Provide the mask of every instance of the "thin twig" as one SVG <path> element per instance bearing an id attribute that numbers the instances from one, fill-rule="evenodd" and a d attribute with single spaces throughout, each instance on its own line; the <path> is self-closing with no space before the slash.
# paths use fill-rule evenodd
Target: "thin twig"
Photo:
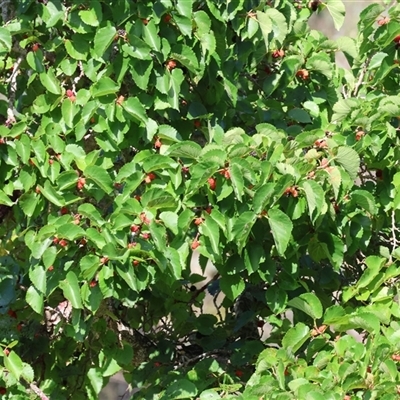
<path id="1" fill-rule="evenodd" d="M 21 54 L 14 64 L 13 69 L 13 71 L 11 75 L 7 81 L 10 85 L 10 89 L 9 93 L 7 113 L 7 119 L 6 124 L 12 124 L 16 122 L 15 115 L 16 109 L 15 111 L 14 104 L 15 98 L 17 90 L 17 78 L 19 71 L 19 69 L 20 65 L 24 58 Z"/>
<path id="2" fill-rule="evenodd" d="M 40 397 L 41 400 L 49 400 L 49 396 L 48 398 L 44 393 L 38 386 L 33 383 L 30 383 L 30 387 L 33 392 Z"/>
<path id="3" fill-rule="evenodd" d="M 368 58 L 367 58 L 365 62 L 363 64 L 361 72 L 359 76 L 359 78 L 354 88 L 353 92 L 353 96 L 356 97 L 358 93 L 359 89 L 363 82 L 365 75 L 367 71 L 368 66 L 372 57 L 372 56 Z"/>
<path id="4" fill-rule="evenodd" d="M 395 223 L 396 225 L 395 216 L 395 211 L 392 211 L 391 217 L 392 219 L 392 253 L 397 247 L 396 231 L 399 230 L 397 229 Z"/>

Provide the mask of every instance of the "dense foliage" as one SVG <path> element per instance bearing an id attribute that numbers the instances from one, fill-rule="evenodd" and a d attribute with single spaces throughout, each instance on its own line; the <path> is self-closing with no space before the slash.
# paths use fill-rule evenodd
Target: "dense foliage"
<path id="1" fill-rule="evenodd" d="M 309 16 L 327 7 L 337 28 L 343 23 L 344 7 L 341 1 L 226 0 L 85 0 L 1 1 L 0 72 L 0 251 L 0 393 L 4 399 L 95 399 L 111 375 L 122 369 L 127 382 L 140 390 L 133 399 L 344 399 L 359 398 L 396 400 L 400 394 L 399 219 L 400 200 L 399 87 L 400 7 L 392 6 L 384 17 L 385 6 L 372 4 L 360 16 L 358 37 L 332 41 L 308 26 Z M 202 269 L 211 260 L 217 271 L 205 279 L 191 269 L 192 254 L 199 254 Z M 342 51 L 351 67 L 343 69 L 335 64 L 335 54 Z"/>

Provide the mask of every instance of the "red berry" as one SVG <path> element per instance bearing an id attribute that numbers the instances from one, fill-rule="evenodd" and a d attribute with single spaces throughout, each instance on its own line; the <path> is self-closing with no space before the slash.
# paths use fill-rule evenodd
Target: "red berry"
<path id="1" fill-rule="evenodd" d="M 320 148 L 327 148 L 327 144 L 325 139 L 319 139 L 314 142 L 314 146 Z"/>
<path id="2" fill-rule="evenodd" d="M 56 237 L 53 238 L 53 243 L 56 244 L 60 243 L 59 242 L 59 239 Z"/>
<path id="3" fill-rule="evenodd" d="M 121 95 L 117 98 L 116 103 L 118 105 L 122 105 L 122 104 L 124 101 L 125 97 Z"/>
<path id="4" fill-rule="evenodd" d="M 66 247 L 68 244 L 67 240 L 63 239 L 62 238 L 59 242 L 59 245 L 62 247 Z"/>
<path id="5" fill-rule="evenodd" d="M 144 181 L 147 185 L 148 184 L 155 179 L 156 179 L 157 176 L 153 173 L 149 173 L 145 178 Z"/>
<path id="6" fill-rule="evenodd" d="M 127 247 L 130 248 L 132 248 L 136 246 L 138 244 L 135 242 L 132 242 L 128 243 Z"/>
<path id="7" fill-rule="evenodd" d="M 93 279 L 90 283 L 89 286 L 92 288 L 96 286 L 97 286 L 97 281 Z"/>
<path id="8" fill-rule="evenodd" d="M 198 240 L 194 240 L 192 243 L 191 247 L 193 251 L 194 250 L 196 249 L 200 246 L 200 242 Z"/>
<path id="9" fill-rule="evenodd" d="M 166 14 L 163 19 L 165 23 L 169 23 L 171 19 L 172 18 L 170 14 Z"/>
<path id="10" fill-rule="evenodd" d="M 365 136 L 365 132 L 361 130 L 360 130 L 356 132 L 356 137 L 355 135 L 356 141 L 360 141 L 362 138 L 363 137 Z"/>
<path id="11" fill-rule="evenodd" d="M 54 266 L 52 265 L 48 267 L 48 271 L 53 271 L 54 270 Z"/>
<path id="12" fill-rule="evenodd" d="M 390 22 L 390 18 L 388 17 L 383 17 L 377 21 L 378 25 L 381 26 L 388 24 Z"/>
<path id="13" fill-rule="evenodd" d="M 0 387 L 0 394 L 2 395 L 7 393 L 7 389 L 4 387 Z"/>
<path id="14" fill-rule="evenodd" d="M 109 259 L 109 258 L 105 256 L 100 259 L 100 263 L 103 265 L 107 263 L 108 263 Z"/>
<path id="15" fill-rule="evenodd" d="M 143 212 L 142 212 L 139 217 L 142 223 L 147 225 L 151 223 L 149 222 L 151 222 L 149 218 L 147 218 L 146 214 Z"/>
<path id="16" fill-rule="evenodd" d="M 208 182 L 210 189 L 214 191 L 216 188 L 216 182 L 215 178 L 211 177 L 209 179 L 208 177 Z"/>
<path id="17" fill-rule="evenodd" d="M 133 266 L 137 266 L 141 263 L 137 260 L 133 260 L 132 262 Z"/>
<path id="18" fill-rule="evenodd" d="M 240 378 L 242 377 L 244 373 L 243 372 L 243 371 L 239 369 L 235 371 L 235 375 Z"/>
<path id="19" fill-rule="evenodd" d="M 194 121 L 194 125 L 196 128 L 200 128 L 201 126 L 201 121 L 197 119 L 195 120 Z"/>
<path id="20" fill-rule="evenodd" d="M 60 214 L 63 215 L 68 214 L 69 211 L 67 207 L 65 207 L 65 206 L 60 209 Z"/>
<path id="21" fill-rule="evenodd" d="M 397 44 L 398 43 L 400 43 L 400 35 L 397 35 L 394 39 L 393 41 Z"/>
<path id="22" fill-rule="evenodd" d="M 151 237 L 150 233 L 146 232 L 142 234 L 142 238 L 145 240 L 151 239 L 149 238 Z"/>
<path id="23" fill-rule="evenodd" d="M 154 146 L 157 150 L 158 149 L 160 148 L 162 144 L 159 138 L 157 138 L 154 144 Z"/>
<path id="24" fill-rule="evenodd" d="M 80 192 L 82 190 L 85 185 L 86 181 L 87 180 L 83 177 L 80 177 L 78 180 L 77 184 L 77 188 Z"/>
<path id="25" fill-rule="evenodd" d="M 7 348 L 6 347 L 3 351 L 4 355 L 7 356 L 10 354 L 10 350 Z"/>
<path id="26" fill-rule="evenodd" d="M 34 51 L 34 52 L 38 51 L 40 47 L 38 43 L 36 43 L 32 45 L 32 51 Z"/>
<path id="27" fill-rule="evenodd" d="M 72 90 L 68 89 L 66 92 L 66 94 L 69 98 L 70 97 L 74 96 L 74 94 Z"/>
<path id="28" fill-rule="evenodd" d="M 154 367 L 158 368 L 159 367 L 162 365 L 160 362 L 156 361 L 155 363 L 154 361 Z"/>
<path id="29" fill-rule="evenodd" d="M 8 315 L 12 318 L 17 319 L 17 315 L 15 311 L 11 309 L 8 310 Z"/>
<path id="30" fill-rule="evenodd" d="M 140 225 L 132 225 L 130 229 L 131 231 L 131 232 L 135 233 L 139 231 L 140 231 L 141 228 Z"/>
<path id="31" fill-rule="evenodd" d="M 304 69 L 300 69 L 302 70 L 297 71 L 296 76 L 301 79 L 306 80 L 309 78 L 309 74 L 308 70 Z"/>
<path id="32" fill-rule="evenodd" d="M 166 66 L 168 70 L 172 70 L 172 69 L 176 68 L 177 64 L 176 65 L 176 61 L 172 60 L 169 60 L 166 62 Z"/>
<path id="33" fill-rule="evenodd" d="M 212 208 L 213 207 L 209 206 L 205 208 L 205 212 L 208 212 L 206 213 L 211 214 L 212 210 Z"/>
<path id="34" fill-rule="evenodd" d="M 280 49 L 281 50 L 274 50 L 272 54 L 272 57 L 275 58 L 275 59 L 284 57 L 285 53 L 284 50 Z"/>
<path id="35" fill-rule="evenodd" d="M 142 19 L 143 24 L 146 25 L 148 24 L 149 20 L 147 19 Z"/>
<path id="36" fill-rule="evenodd" d="M 202 224 L 204 220 L 203 218 L 196 218 L 194 221 L 195 225 L 197 225 L 197 226 Z"/>
<path id="37" fill-rule="evenodd" d="M 19 333 L 22 329 L 23 325 L 20 323 L 19 323 L 16 328 L 18 332 L 19 330 Z"/>

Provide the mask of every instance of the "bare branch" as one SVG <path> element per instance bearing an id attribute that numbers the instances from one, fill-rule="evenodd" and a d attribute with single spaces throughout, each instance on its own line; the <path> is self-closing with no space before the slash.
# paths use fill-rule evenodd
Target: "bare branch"
<path id="1" fill-rule="evenodd" d="M 42 400 L 49 400 L 49 396 L 48 398 L 43 391 L 36 385 L 34 383 L 30 383 L 30 389 Z"/>

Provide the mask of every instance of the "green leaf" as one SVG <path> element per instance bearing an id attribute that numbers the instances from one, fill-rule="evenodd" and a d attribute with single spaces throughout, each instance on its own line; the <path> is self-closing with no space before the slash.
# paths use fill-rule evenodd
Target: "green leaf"
<path id="1" fill-rule="evenodd" d="M 45 294 L 47 285 L 46 284 L 46 272 L 43 266 L 38 264 L 30 268 L 29 273 L 29 277 L 32 283 L 35 287 L 40 293 Z"/>
<path id="2" fill-rule="evenodd" d="M 83 309 L 81 298 L 79 284 L 78 279 L 74 271 L 69 271 L 66 276 L 66 279 L 60 281 L 59 285 L 63 292 L 64 296 L 71 304 L 73 308 L 79 309 Z"/>
<path id="3" fill-rule="evenodd" d="M 324 3 L 330 14 L 333 19 L 334 24 L 335 28 L 339 31 L 342 26 L 344 22 L 346 9 L 342 1 L 340 0 L 326 0 Z"/>
<path id="4" fill-rule="evenodd" d="M 130 62 L 132 67 L 130 70 L 134 81 L 137 86 L 141 89 L 146 91 L 151 73 L 153 69 L 153 60 L 143 60 L 132 58 Z"/>
<path id="5" fill-rule="evenodd" d="M 111 194 L 113 190 L 113 184 L 112 180 L 110 176 L 105 169 L 102 168 L 98 166 L 92 165 L 93 166 L 89 166 L 84 170 L 84 174 L 86 178 L 90 179 L 100 188 L 107 194 Z"/>
<path id="6" fill-rule="evenodd" d="M 88 25 L 93 26 L 95 27 L 99 25 L 98 17 L 97 17 L 95 9 L 90 9 L 88 10 L 82 10 L 78 13 L 84 23 Z"/>
<path id="7" fill-rule="evenodd" d="M 329 56 L 326 54 L 322 53 L 320 54 L 315 54 L 310 57 L 307 61 L 306 68 L 320 73 L 324 75 L 330 80 L 332 79 L 332 63 L 330 60 Z"/>
<path id="8" fill-rule="evenodd" d="M 111 25 L 109 21 L 109 25 L 104 27 L 97 30 L 94 39 L 94 50 L 95 54 L 99 57 L 102 57 L 107 49 L 111 44 L 113 42 L 117 32 L 115 27 Z"/>
<path id="9" fill-rule="evenodd" d="M 244 190 L 244 181 L 243 174 L 240 167 L 239 168 L 238 164 L 232 163 L 228 169 L 230 173 L 230 177 L 236 198 L 241 202 L 242 200 L 242 194 Z"/>
<path id="10" fill-rule="evenodd" d="M 159 52 L 161 51 L 161 43 L 160 38 L 158 35 L 158 31 L 156 26 L 154 20 L 150 20 L 147 25 L 143 28 L 144 37 L 143 38 L 145 42 L 149 45 L 151 49 L 156 51 Z"/>
<path id="11" fill-rule="evenodd" d="M 143 207 L 150 208 L 157 208 L 155 209 L 175 207 L 177 206 L 177 200 L 174 196 L 169 193 L 164 191 L 157 188 L 151 188 L 144 193 L 141 198 L 141 203 Z"/>
<path id="12" fill-rule="evenodd" d="M 304 293 L 299 296 L 293 299 L 288 302 L 289 306 L 296 308 L 302 311 L 308 315 L 315 320 L 322 318 L 323 312 L 322 304 L 319 299 L 315 294 L 311 293 Z"/>
<path id="13" fill-rule="evenodd" d="M 161 170 L 176 169 L 178 165 L 173 159 L 167 156 L 159 154 L 152 154 L 152 155 L 144 159 L 143 164 L 143 168 L 146 173 L 148 173 L 154 171 Z"/>
<path id="14" fill-rule="evenodd" d="M 60 83 L 55 76 L 53 67 L 50 67 L 45 73 L 45 71 L 39 74 L 39 77 L 42 84 L 49 92 L 57 95 L 61 95 L 61 90 Z"/>
<path id="15" fill-rule="evenodd" d="M 356 285 L 357 289 L 363 288 L 367 286 L 374 280 L 381 270 L 385 264 L 386 260 L 382 257 L 376 256 L 369 256 L 364 260 L 367 267 L 358 281 Z"/>
<path id="16" fill-rule="evenodd" d="M 43 64 L 43 53 L 40 49 L 36 52 L 32 51 L 28 52 L 26 58 L 27 61 L 29 66 L 35 71 L 39 73 L 45 72 L 45 68 Z"/>
<path id="17" fill-rule="evenodd" d="M 63 17 L 65 12 L 64 8 L 61 4 L 61 2 L 55 1 L 47 4 L 45 8 L 42 16 L 43 20 L 46 24 L 46 27 L 49 28 L 55 26 Z"/>
<path id="18" fill-rule="evenodd" d="M 293 225 L 289 217 L 279 209 L 272 209 L 268 211 L 268 221 L 271 228 L 272 233 L 278 253 L 283 257 L 288 245 L 293 227 Z"/>
<path id="19" fill-rule="evenodd" d="M 12 39 L 11 34 L 9 30 L 3 27 L 0 27 L 0 44 L 5 47 L 5 52 L 9 52 L 11 50 L 12 44 Z"/>
<path id="20" fill-rule="evenodd" d="M 85 232 L 81 227 L 76 225 L 72 222 L 70 223 L 63 224 L 57 227 L 57 233 L 59 237 L 64 238 L 70 241 L 72 241 L 81 238 L 85 236 Z"/>
<path id="21" fill-rule="evenodd" d="M 377 334 L 380 330 L 380 322 L 378 317 L 371 313 L 365 312 L 361 312 L 355 315 L 349 317 L 349 323 L 354 329 L 361 328 L 372 334 Z"/>
<path id="22" fill-rule="evenodd" d="M 372 57 L 368 67 L 370 69 L 374 69 L 380 67 L 382 64 L 383 59 L 387 57 L 388 55 L 388 54 L 383 52 L 379 52 L 373 55 L 375 56 Z"/>
<path id="23" fill-rule="evenodd" d="M 351 201 L 358 206 L 365 209 L 366 211 L 372 215 L 376 215 L 378 211 L 377 205 L 376 204 L 376 200 L 373 195 L 369 192 L 365 190 L 356 190 L 351 192 Z"/>
<path id="24" fill-rule="evenodd" d="M 108 95 L 117 93 L 119 90 L 119 85 L 110 78 L 106 76 L 102 76 L 93 86 L 92 84 L 91 91 L 92 95 L 94 98 Z"/>
<path id="25" fill-rule="evenodd" d="M 45 181 L 44 187 L 40 187 L 42 186 L 38 185 L 39 190 L 40 188 L 40 193 L 45 197 L 52 203 L 59 207 L 63 207 L 65 204 L 65 198 L 58 193 L 56 191 L 52 186 L 49 181 Z"/>
<path id="26" fill-rule="evenodd" d="M 312 222 L 315 223 L 316 219 L 321 215 L 321 211 L 325 208 L 326 204 L 325 203 L 325 194 L 322 188 L 319 184 L 312 180 L 308 180 L 301 183 L 299 186 L 303 188 L 306 195 L 307 203 L 309 211 L 309 215 Z"/>
<path id="27" fill-rule="evenodd" d="M 282 344 L 283 348 L 290 350 L 294 353 L 308 340 L 310 336 L 308 327 L 302 323 L 297 323 L 295 326 L 289 329 L 282 339 Z"/>
<path id="28" fill-rule="evenodd" d="M 61 107 L 62 113 L 63 118 L 67 126 L 67 127 L 72 128 L 74 125 L 73 120 L 75 116 L 78 111 L 78 108 L 73 101 L 68 98 L 65 98 L 63 102 Z"/>
<path id="29" fill-rule="evenodd" d="M 89 53 L 90 44 L 87 40 L 84 35 L 76 34 L 72 35 L 71 39 L 66 39 L 64 42 L 65 47 L 67 52 L 72 59 L 79 60 L 86 60 Z"/>
<path id="30" fill-rule="evenodd" d="M 16 353 L 13 349 L 8 355 L 3 357 L 4 365 L 17 381 L 19 380 L 21 375 L 23 371 L 23 363 L 21 359 Z"/>
<path id="31" fill-rule="evenodd" d="M 103 387 L 103 375 L 100 369 L 100 368 L 91 367 L 87 372 L 87 375 L 93 389 L 96 394 L 97 395 L 98 395 Z"/>
<path id="32" fill-rule="evenodd" d="M 277 285 L 272 285 L 266 290 L 265 297 L 266 303 L 267 305 L 275 315 L 279 314 L 285 311 L 287 307 L 287 303 L 288 297 L 286 291 L 282 289 Z"/>
<path id="33" fill-rule="evenodd" d="M 348 99 L 340 99 L 333 107 L 333 109 L 334 113 L 332 117 L 332 121 L 338 121 L 338 122 L 342 121 L 353 111 L 360 108 L 360 100 L 355 98 L 350 98 Z"/>
<path id="34" fill-rule="evenodd" d="M 199 232 L 208 238 L 210 241 L 212 249 L 215 254 L 220 254 L 219 246 L 220 238 L 219 231 L 219 227 L 217 223 L 207 214 L 206 214 L 203 222 L 199 227 Z"/>
<path id="35" fill-rule="evenodd" d="M 336 162 L 342 165 L 353 181 L 357 178 L 360 165 L 360 158 L 357 152 L 353 149 L 345 146 L 338 147 L 337 153 L 335 159 Z"/>
<path id="36" fill-rule="evenodd" d="M 146 124 L 148 119 L 146 113 L 145 109 L 143 105 L 138 98 L 134 97 L 130 97 L 122 103 L 122 106 L 125 111 L 130 115 L 137 119 L 137 120 Z"/>
<path id="37" fill-rule="evenodd" d="M 57 248 L 54 246 L 50 246 L 52 247 L 48 247 L 43 253 L 42 258 L 44 265 L 46 269 L 53 265 L 56 258 L 57 252 Z"/>
<path id="38" fill-rule="evenodd" d="M 261 11 L 257 11 L 257 19 L 259 23 L 264 40 L 267 53 L 269 50 L 269 46 L 270 40 L 269 35 L 272 31 L 273 27 L 272 21 L 266 13 Z"/>
<path id="39" fill-rule="evenodd" d="M 85 256 L 80 260 L 80 264 L 81 272 L 83 279 L 92 279 L 95 274 L 99 268 L 101 264 L 100 263 L 100 259 L 98 256 L 91 254 Z"/>
<path id="40" fill-rule="evenodd" d="M 10 207 L 14 205 L 14 202 L 2 191 L 0 191 L 0 204 L 3 204 Z"/>
<path id="41" fill-rule="evenodd" d="M 250 211 L 246 211 L 241 214 L 234 222 L 232 230 L 232 238 L 236 243 L 238 247 L 238 251 L 241 252 L 246 245 L 247 239 L 256 220 L 256 214 Z"/>
<path id="42" fill-rule="evenodd" d="M 177 68 L 173 70 L 172 69 L 171 75 L 170 84 L 168 92 L 168 100 L 171 107 L 179 111 L 180 103 L 181 85 L 184 80 L 184 76 L 182 70 Z"/>
<path id="43" fill-rule="evenodd" d="M 118 265 L 117 264 L 116 269 L 118 273 L 122 278 L 134 292 L 138 292 L 137 280 L 132 266 L 126 265 Z"/>
<path id="44" fill-rule="evenodd" d="M 31 150 L 30 141 L 28 135 L 22 135 L 20 139 L 21 140 L 19 140 L 15 142 L 17 154 L 18 154 L 24 164 L 28 163 L 28 161 L 30 157 Z"/>
<path id="45" fill-rule="evenodd" d="M 26 295 L 26 300 L 29 305 L 36 313 L 41 315 L 43 314 L 44 306 L 44 294 L 39 292 L 33 285 L 28 288 Z"/>
<path id="46" fill-rule="evenodd" d="M 78 212 L 84 217 L 90 219 L 90 224 L 93 225 L 102 226 L 105 222 L 102 217 L 99 211 L 92 204 L 88 203 L 83 203 L 85 204 L 81 204 L 78 208 Z"/>
<path id="47" fill-rule="evenodd" d="M 181 158 L 196 159 L 200 156 L 202 149 L 200 145 L 194 142 L 190 141 L 180 141 L 182 142 L 175 143 L 168 148 L 166 154 L 172 157 Z"/>
<path id="48" fill-rule="evenodd" d="M 269 18 L 272 24 L 273 36 L 269 38 L 276 43 L 278 48 L 282 46 L 288 32 L 288 28 L 285 16 L 280 12 L 274 8 L 270 7 L 272 8 L 268 8 L 265 12 Z M 262 31 L 263 29 L 262 25 L 261 27 Z M 257 14 L 258 17 L 258 11 Z"/>
<path id="49" fill-rule="evenodd" d="M 242 293 L 245 288 L 245 284 L 242 278 L 238 275 L 227 275 L 220 278 L 220 287 L 222 291 L 227 297 L 229 300 L 233 301 Z"/>
<path id="50" fill-rule="evenodd" d="M 289 111 L 288 116 L 295 121 L 301 123 L 310 123 L 312 122 L 310 117 L 308 113 L 304 110 L 300 109 L 293 109 Z"/>
<path id="51" fill-rule="evenodd" d="M 198 391 L 194 383 L 186 379 L 179 379 L 174 382 L 169 386 L 167 388 L 164 395 L 165 399 L 186 399 L 195 397 L 197 395 Z"/>

